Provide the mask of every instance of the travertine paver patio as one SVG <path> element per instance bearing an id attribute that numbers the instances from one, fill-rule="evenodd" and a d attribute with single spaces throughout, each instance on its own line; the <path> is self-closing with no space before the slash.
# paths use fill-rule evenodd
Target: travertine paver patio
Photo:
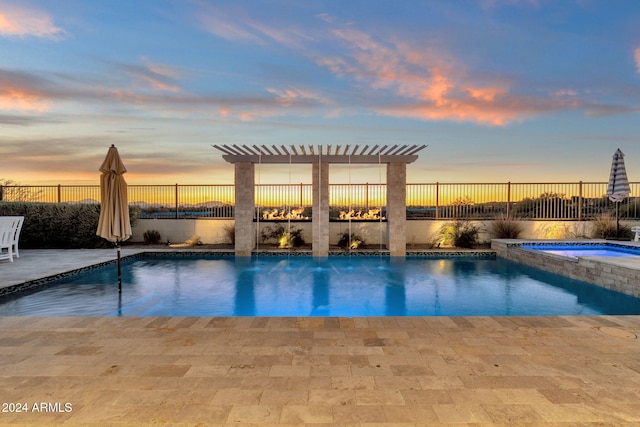
<path id="1" fill-rule="evenodd" d="M 208 425 L 352 425 L 356 426 L 465 424 L 472 425 L 640 425 L 640 362 L 637 334 L 640 330 L 640 316 L 618 317 L 328 318 L 0 318 L 0 395 L 4 403 L 27 403 L 27 413 L 0 413 L 0 423 L 95 425 L 143 424 L 190 425 L 201 422 Z M 44 402 L 57 413 L 34 412 L 32 405 Z"/>
<path id="2" fill-rule="evenodd" d="M 558 426 L 579 425 L 640 425 L 640 316 L 602 316 L 594 317 L 443 317 L 313 318 L 211 318 L 189 317 L 133 318 L 75 317 L 0 317 L 0 397 L 3 404 L 26 403 L 27 412 L 0 412 L 1 425 L 135 425 L 154 424 L 177 425 L 269 425 L 428 426 L 449 424 Z M 26 250 L 21 262 L 41 262 L 41 257 L 28 258 Z M 0 282 L 6 270 L 0 265 Z M 55 412 L 33 411 L 44 408 Z"/>

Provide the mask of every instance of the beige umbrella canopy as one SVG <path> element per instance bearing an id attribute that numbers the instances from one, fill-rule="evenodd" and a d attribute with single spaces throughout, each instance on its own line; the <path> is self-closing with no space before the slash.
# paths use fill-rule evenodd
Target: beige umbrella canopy
<path id="1" fill-rule="evenodd" d="M 102 172 L 100 180 L 101 188 L 101 208 L 97 232 L 97 235 L 112 242 L 118 243 L 126 240 L 130 238 L 132 234 L 130 222 L 127 191 L 127 185 L 122 174 L 126 173 L 126 169 L 120 157 L 116 147 L 113 144 L 109 149 L 106 157 L 102 165 L 99 170 Z"/>

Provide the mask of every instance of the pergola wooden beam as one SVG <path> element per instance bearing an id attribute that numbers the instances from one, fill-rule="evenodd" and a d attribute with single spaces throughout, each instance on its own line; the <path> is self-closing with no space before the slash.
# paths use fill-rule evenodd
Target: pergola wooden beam
<path id="1" fill-rule="evenodd" d="M 294 163 L 298 164 L 324 162 L 343 164 L 351 163 L 356 164 L 397 163 L 411 163 L 418 159 L 417 153 L 427 147 L 427 145 L 407 145 L 395 144 L 391 146 L 366 145 L 360 149 L 359 143 L 353 146 L 348 144 L 344 146 L 338 145 L 333 149 L 332 145 L 325 146 L 301 145 L 297 148 L 292 144 L 288 150 L 285 145 L 268 147 L 264 145 L 224 145 L 211 145 L 223 153 L 223 159 L 230 163 L 246 162 L 255 163 L 278 164 Z"/>

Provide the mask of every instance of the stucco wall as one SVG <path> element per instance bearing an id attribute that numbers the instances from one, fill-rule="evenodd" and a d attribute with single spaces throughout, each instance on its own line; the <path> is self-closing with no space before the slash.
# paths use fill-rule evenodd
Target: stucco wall
<path id="1" fill-rule="evenodd" d="M 140 219 L 133 228 L 132 242 L 143 242 L 143 232 L 152 229 L 159 231 L 164 243 L 168 240 L 174 243 L 183 242 L 195 235 L 199 235 L 203 243 L 208 244 L 229 243 L 224 228 L 226 226 L 233 226 L 234 220 L 200 219 Z M 591 223 L 587 221 L 521 221 L 524 231 L 521 239 L 565 239 L 584 238 L 591 235 Z M 406 222 L 407 244 L 415 244 L 424 245 L 439 239 L 439 229 L 452 221 L 444 220 L 412 220 Z M 362 237 L 367 244 L 373 245 L 386 244 L 386 229 L 387 222 L 351 222 L 351 232 Z M 329 222 L 329 237 L 331 246 L 337 244 L 340 234 L 349 230 L 349 222 Z M 312 243 L 312 227 L 310 222 L 292 222 L 293 226 L 303 229 L 303 235 L 306 242 Z M 480 240 L 488 242 L 492 239 L 487 230 L 492 221 L 477 221 L 480 231 Z M 259 222 L 260 229 L 274 223 Z M 640 222 L 621 223 L 628 226 L 640 225 Z"/>
<path id="2" fill-rule="evenodd" d="M 132 228 L 132 236 L 131 240 L 134 242 L 143 242 L 143 238 L 144 232 L 148 230 L 156 230 L 161 233 L 162 242 L 180 243 L 185 241 L 195 235 L 199 236 L 202 242 L 208 244 L 213 244 L 230 243 L 226 236 L 224 226 L 234 227 L 234 220 L 202 219 L 181 219 L 177 220 L 169 219 L 139 219 Z"/>

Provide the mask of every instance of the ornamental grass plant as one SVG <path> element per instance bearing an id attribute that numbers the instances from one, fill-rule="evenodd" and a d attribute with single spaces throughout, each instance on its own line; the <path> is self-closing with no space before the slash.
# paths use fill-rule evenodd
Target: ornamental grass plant
<path id="1" fill-rule="evenodd" d="M 517 239 L 521 238 L 524 231 L 524 225 L 519 221 L 504 216 L 500 216 L 487 226 L 487 230 L 491 238 L 500 239 Z"/>

